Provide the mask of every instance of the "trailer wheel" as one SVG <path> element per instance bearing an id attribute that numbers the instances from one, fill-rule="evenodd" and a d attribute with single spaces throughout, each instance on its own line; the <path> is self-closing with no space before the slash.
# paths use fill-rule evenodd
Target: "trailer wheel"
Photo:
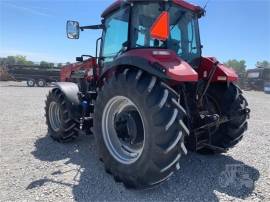
<path id="1" fill-rule="evenodd" d="M 40 87 L 45 87 L 47 84 L 45 80 L 43 79 L 39 79 L 37 82 L 37 86 Z"/>
<path id="2" fill-rule="evenodd" d="M 45 113 L 46 121 L 48 128 L 48 133 L 53 139 L 58 141 L 61 142 L 68 142 L 73 140 L 78 136 L 79 128 L 79 121 L 77 120 L 72 119 L 69 113 L 67 100 L 66 102 L 65 97 L 61 90 L 57 88 L 54 88 L 54 89 L 50 91 L 47 97 L 45 109 Z"/>
<path id="3" fill-rule="evenodd" d="M 232 120 L 220 125 L 218 129 L 211 137 L 211 144 L 217 147 L 209 148 L 205 148 L 198 152 L 203 153 L 210 154 L 226 152 L 229 149 L 233 147 L 242 140 L 245 131 L 247 130 L 248 126 L 247 120 L 248 116 L 246 112 L 248 104 L 241 91 L 236 85 L 230 83 L 229 87 L 225 86 L 227 85 L 217 84 L 210 87 L 208 94 L 213 98 L 214 98 L 219 107 L 219 110 L 221 114 L 232 118 Z M 222 148 L 221 150 L 218 148 Z"/>
<path id="4" fill-rule="evenodd" d="M 184 144 L 184 137 L 190 133 L 182 120 L 185 115 L 185 111 L 178 102 L 178 97 L 175 92 L 155 77 L 147 73 L 140 70 L 130 69 L 125 69 L 122 73 L 116 74 L 105 83 L 99 93 L 96 101 L 94 113 L 94 131 L 101 159 L 104 163 L 106 171 L 112 175 L 116 181 L 123 182 L 126 187 L 131 188 L 146 188 L 160 184 L 172 176 L 173 173 L 180 168 L 179 162 L 181 155 L 188 153 Z"/>
<path id="5" fill-rule="evenodd" d="M 34 79 L 28 79 L 27 82 L 27 86 L 30 87 L 34 87 L 36 82 L 35 81 Z"/>

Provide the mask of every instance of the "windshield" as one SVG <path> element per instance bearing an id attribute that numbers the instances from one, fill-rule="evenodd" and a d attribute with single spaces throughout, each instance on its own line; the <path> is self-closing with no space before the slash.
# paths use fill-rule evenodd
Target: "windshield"
<path id="1" fill-rule="evenodd" d="M 201 48 L 199 36 L 198 24 L 198 20 L 197 15 L 187 10 L 177 6 L 171 5 L 170 3 L 158 2 L 141 2 L 135 4 L 132 11 L 133 15 L 132 16 L 131 43 L 131 48 L 166 48 L 170 49 L 174 51 L 183 59 L 189 62 L 201 56 Z M 151 38 L 150 33 L 150 29 L 153 24 L 157 18 L 164 10 L 168 11 L 170 16 L 170 33 L 168 41 L 162 41 L 155 39 Z"/>
<path id="2" fill-rule="evenodd" d="M 248 72 L 247 74 L 247 78 L 252 79 L 259 78 L 260 76 L 260 72 Z"/>
<path id="3" fill-rule="evenodd" d="M 265 80 L 269 80 L 270 82 L 270 69 L 264 69 L 264 78 Z"/>

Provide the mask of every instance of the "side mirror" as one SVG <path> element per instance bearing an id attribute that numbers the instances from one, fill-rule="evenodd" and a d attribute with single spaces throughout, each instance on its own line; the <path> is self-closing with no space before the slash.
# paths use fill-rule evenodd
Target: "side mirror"
<path id="1" fill-rule="evenodd" d="M 67 38 L 72 39 L 79 39 L 80 33 L 80 29 L 79 22 L 75 21 L 67 21 L 66 26 Z"/>
<path id="2" fill-rule="evenodd" d="M 79 62 L 83 62 L 83 57 L 76 57 L 76 61 Z"/>

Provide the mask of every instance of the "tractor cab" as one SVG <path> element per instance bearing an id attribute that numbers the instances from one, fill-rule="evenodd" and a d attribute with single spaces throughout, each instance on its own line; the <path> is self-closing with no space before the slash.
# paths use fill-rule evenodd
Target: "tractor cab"
<path id="1" fill-rule="evenodd" d="M 129 4 L 122 4 L 117 10 L 115 7 L 107 9 L 103 14 L 105 28 L 103 36 L 103 44 L 101 54 L 105 59 L 104 62 L 112 61 L 115 57 L 124 52 L 131 49 L 168 49 L 173 51 L 180 57 L 186 61 L 189 62 L 201 56 L 201 47 L 199 33 L 198 18 L 203 14 L 203 10 L 190 4 L 183 4 L 183 1 L 136 1 Z"/>
<path id="2" fill-rule="evenodd" d="M 117 1 L 104 11 L 102 15 L 102 25 L 80 27 L 78 23 L 71 21 L 68 22 L 67 30 L 68 38 L 78 38 L 79 34 L 79 30 L 98 28 L 104 29 L 101 39 L 101 44 L 99 54 L 99 63 L 101 67 L 110 66 L 121 55 L 130 50 L 142 50 L 140 49 L 157 50 L 155 53 L 163 55 L 170 55 L 170 53 L 165 50 L 169 50 L 185 61 L 192 64 L 192 62 L 201 57 L 201 50 L 202 46 L 200 42 L 198 19 L 204 14 L 204 10 L 198 6 L 193 5 L 183 1 L 177 0 L 172 1 Z"/>

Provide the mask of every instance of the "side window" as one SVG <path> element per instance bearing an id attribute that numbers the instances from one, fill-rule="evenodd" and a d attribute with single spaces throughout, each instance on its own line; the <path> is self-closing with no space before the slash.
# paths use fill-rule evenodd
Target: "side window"
<path id="1" fill-rule="evenodd" d="M 250 72 L 247 74 L 247 78 L 259 78 L 260 76 L 260 72 Z"/>
<path id="2" fill-rule="evenodd" d="M 197 54 L 197 50 L 198 52 L 196 42 L 197 41 L 195 31 L 195 26 L 194 22 L 195 24 L 194 20 L 191 20 L 188 24 L 188 32 L 189 48 L 189 53 Z"/>
<path id="3" fill-rule="evenodd" d="M 135 31 L 139 32 L 137 34 L 137 41 L 135 42 L 135 46 L 138 47 L 143 46 L 145 45 L 146 37 L 146 32 L 147 32 L 144 27 L 140 26 L 139 26 L 138 30 Z"/>
<path id="4" fill-rule="evenodd" d="M 181 29 L 178 27 L 180 26 L 171 26 L 171 36 L 170 36 L 171 38 L 168 42 L 168 47 L 173 50 L 178 54 L 182 54 L 183 53 L 183 49 L 182 51 L 181 46 L 182 33 Z"/>
<path id="5" fill-rule="evenodd" d="M 143 2 L 138 1 L 139 3 L 140 4 L 135 4 L 132 11 L 133 15 L 132 20 L 131 26 L 132 24 L 131 46 L 134 48 L 151 47 L 161 47 L 163 44 L 163 42 L 156 40 L 152 39 L 150 35 L 150 29 L 153 24 L 158 16 L 159 16 L 161 12 L 160 9 L 160 4 L 154 1 L 141 1 Z"/>
<path id="6" fill-rule="evenodd" d="M 128 23 L 129 13 L 128 8 L 127 8 L 117 12 L 110 17 L 106 20 L 105 25 L 106 26 L 103 44 L 102 55 L 105 59 L 104 58 L 104 62 L 108 62 L 112 61 L 115 56 L 124 48 L 123 45 L 128 39 Z"/>

